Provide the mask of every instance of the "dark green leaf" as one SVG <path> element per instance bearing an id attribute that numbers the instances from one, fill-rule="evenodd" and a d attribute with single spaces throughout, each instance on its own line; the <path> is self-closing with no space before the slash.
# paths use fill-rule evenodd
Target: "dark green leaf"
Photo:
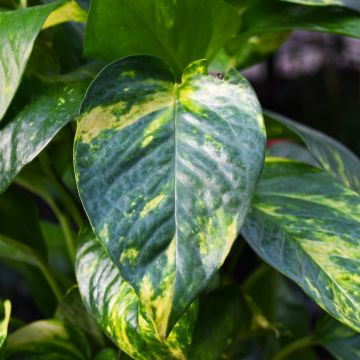
<path id="1" fill-rule="evenodd" d="M 59 304 L 56 310 L 55 317 L 65 323 L 78 328 L 81 330 L 91 338 L 100 346 L 104 346 L 104 339 L 101 332 L 99 328 L 92 318 L 88 314 L 81 299 L 78 287 L 74 286 L 75 287 L 70 288 L 64 297 Z"/>
<path id="2" fill-rule="evenodd" d="M 274 121 L 284 126 L 282 127 L 278 127 L 276 133 L 278 137 L 287 136 L 287 129 L 296 134 L 305 144 L 312 155 L 325 171 L 336 177 L 341 182 L 348 187 L 360 193 L 360 161 L 353 153 L 340 143 L 326 135 L 320 132 L 288 119 L 280 115 L 270 112 L 265 112 L 265 118 L 267 123 L 271 128 Z"/>
<path id="3" fill-rule="evenodd" d="M 7 238 L 14 240 L 12 243 L 18 242 L 23 244 L 23 250 L 27 247 L 33 251 L 33 250 L 45 257 L 47 252 L 45 243 L 39 226 L 38 211 L 37 207 L 28 195 L 12 189 L 11 189 L 0 195 L 0 237 L 3 239 Z M 0 256 L 22 256 L 19 246 L 19 252 L 10 253 L 2 251 L 0 252 Z M 29 258 L 30 263 L 32 263 L 30 256 Z"/>
<path id="4" fill-rule="evenodd" d="M 96 355 L 94 360 L 119 360 L 118 355 L 116 351 L 110 348 L 105 348 Z M 123 360 L 123 359 L 122 355 L 120 359 Z"/>
<path id="5" fill-rule="evenodd" d="M 182 85 L 176 84 L 167 66 L 157 58 L 144 56 L 126 58 L 110 65 L 100 73 L 89 89 L 82 106 L 75 143 L 75 170 L 80 195 L 95 232 L 125 279 L 132 285 L 155 324 L 159 337 L 164 337 L 192 301 L 206 285 L 225 259 L 245 218 L 263 163 L 265 137 L 260 105 L 248 82 L 232 69 L 223 80 L 206 75 L 206 67 L 202 61 L 191 64 L 184 73 Z"/>
<path id="6" fill-rule="evenodd" d="M 250 327 L 250 317 L 249 310 L 246 305 L 239 288 L 233 287 L 222 288 L 200 298 L 199 316 L 195 328 L 194 338 L 191 347 L 189 359 L 194 360 L 211 360 L 228 359 L 230 354 L 235 341 L 241 341 L 241 336 L 248 332 Z"/>
<path id="7" fill-rule="evenodd" d="M 326 316 L 321 319 L 318 324 L 315 333 L 317 341 L 338 360 L 353 360 L 360 359 L 360 334 L 355 332 L 339 323 L 330 317 Z"/>
<path id="8" fill-rule="evenodd" d="M 286 346 L 301 338 L 308 336 L 310 332 L 310 318 L 306 307 L 299 293 L 294 293 L 284 277 L 279 273 L 266 265 L 264 265 L 253 272 L 243 287 L 246 295 L 251 297 L 252 301 L 256 304 L 263 315 L 276 331 L 267 331 L 260 347 L 261 359 L 272 359 L 274 355 Z M 315 354 L 309 349 L 305 349 L 300 352 L 295 353 L 285 358 L 288 360 L 293 360 L 304 359 L 309 360 L 316 359 Z"/>
<path id="9" fill-rule="evenodd" d="M 46 146 L 61 129 L 78 114 L 79 108 L 89 80 L 88 81 L 67 83 L 53 82 L 47 85 L 43 84 L 38 92 L 33 96 L 29 100 L 28 104 L 17 113 L 0 131 L 0 192 L 5 190 L 24 165 L 32 161 Z"/>
<path id="10" fill-rule="evenodd" d="M 11 304 L 9 300 L 5 300 L 4 302 L 0 301 L 0 359 L 3 359 L 5 346 L 6 344 L 7 337 L 8 331 L 8 326 L 10 318 L 11 310 Z"/>
<path id="11" fill-rule="evenodd" d="M 3 117 L 17 89 L 31 53 L 34 42 L 45 21 L 48 16 L 55 8 L 61 4 L 61 0 L 48 5 L 39 6 L 11 11 L 0 12 L 0 105 L 0 122 Z"/>
<path id="12" fill-rule="evenodd" d="M 268 263 L 300 285 L 307 294 L 311 297 L 324 309 L 340 321 L 358 331 L 360 330 L 360 294 L 359 290 L 360 284 L 359 268 L 360 256 L 360 198 L 358 194 L 343 186 L 325 172 L 307 165 L 287 160 L 272 160 L 267 162 L 253 202 L 253 208 L 242 230 L 244 236 L 255 251 Z"/>
<path id="13" fill-rule="evenodd" d="M 90 349 L 89 344 L 85 336 L 79 330 L 70 327 L 56 320 L 46 320 L 35 322 L 25 326 L 16 331 L 8 337 L 5 359 L 10 360 L 86 360 L 90 359 Z"/>
<path id="14" fill-rule="evenodd" d="M 340 6 L 347 7 L 347 8 L 360 11 L 360 2 L 357 0 L 280 0 L 283 1 L 301 4 L 305 5 L 326 6 Z"/>
<path id="15" fill-rule="evenodd" d="M 187 0 L 177 1 L 159 0 L 155 1 L 141 0 L 94 0 L 91 4 L 85 42 L 85 51 L 87 55 L 110 61 L 129 55 L 144 54 L 158 56 L 169 64 L 179 78 L 185 67 L 194 60 L 205 58 L 210 59 L 224 46 L 227 40 L 237 32 L 239 25 L 239 17 L 235 10 L 229 5 L 219 0 Z"/>
<path id="16" fill-rule="evenodd" d="M 154 329 L 148 316 L 131 286 L 123 280 L 117 267 L 113 264 L 104 247 L 98 242 L 90 229 L 83 229 L 80 235 L 80 246 L 77 253 L 76 272 L 81 295 L 89 313 L 93 316 L 107 336 L 120 348 L 136 360 L 181 360 L 186 359 L 186 351 L 191 342 L 193 329 L 197 314 L 197 307 L 194 303 L 188 308 L 174 327 L 168 338 L 162 342 L 157 339 Z"/>

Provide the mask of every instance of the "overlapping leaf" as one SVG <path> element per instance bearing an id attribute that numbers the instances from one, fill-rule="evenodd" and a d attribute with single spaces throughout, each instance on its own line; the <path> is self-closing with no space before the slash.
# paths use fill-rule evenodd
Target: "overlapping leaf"
<path id="1" fill-rule="evenodd" d="M 280 0 L 283 1 L 301 4 L 305 5 L 326 6 L 343 6 L 348 8 L 351 9 L 360 11 L 360 2 L 357 0 Z"/>
<path id="2" fill-rule="evenodd" d="M 0 359 L 3 359 L 4 351 L 6 343 L 8 331 L 8 324 L 10 319 L 11 309 L 11 304 L 9 300 L 4 301 L 4 302 L 0 301 Z"/>
<path id="3" fill-rule="evenodd" d="M 317 325 L 314 338 L 316 342 L 320 344 L 338 360 L 352 360 L 360 358 L 360 334 L 355 332 L 339 323 L 330 317 L 326 316 L 321 319 Z"/>
<path id="4" fill-rule="evenodd" d="M 229 5 L 219 0 L 187 0 L 177 1 L 159 0 L 155 1 L 139 0 L 96 0 L 91 3 L 86 35 L 85 50 L 87 55 L 107 60 L 114 60 L 124 56 L 139 54 L 144 54 L 158 56 L 169 64 L 179 78 L 185 67 L 192 61 L 203 58 L 210 59 L 223 47 L 228 39 L 235 34 L 239 26 L 239 17 L 235 10 Z"/>
<path id="5" fill-rule="evenodd" d="M 152 323 L 131 286 L 121 277 L 118 269 L 112 262 L 105 249 L 96 239 L 91 229 L 83 229 L 80 235 L 80 246 L 77 254 L 76 273 L 80 291 L 88 311 L 111 340 L 126 353 L 136 360 L 186 360 L 187 347 L 191 344 L 193 329 L 197 314 L 197 305 L 193 303 L 174 327 L 167 340 L 160 342 L 157 338 Z"/>
<path id="6" fill-rule="evenodd" d="M 91 350 L 88 342 L 86 338 L 80 331 L 75 328 L 70 327 L 56 320 L 46 320 L 35 322 L 25 326 L 16 331 L 8 337 L 8 341 L 6 351 L 5 360 L 27 360 L 31 359 L 42 360 L 89 360 Z"/>
<path id="7" fill-rule="evenodd" d="M 242 295 L 240 288 L 234 287 L 226 287 L 217 290 L 200 298 L 199 316 L 196 324 L 193 341 L 191 347 L 189 359 L 194 360 L 217 360 L 227 358 L 232 355 L 231 352 L 235 342 L 239 342 L 242 335 L 249 332 L 250 326 L 250 314 Z"/>
<path id="8" fill-rule="evenodd" d="M 59 82 L 52 82 L 48 84 L 41 84 L 31 97 L 26 105 L 12 117 L 7 122 L 4 127 L 0 129 L 0 192 L 4 191 L 23 167 L 34 159 L 66 124 L 74 118 L 78 113 L 79 107 L 90 79 L 65 83 Z"/>
<path id="9" fill-rule="evenodd" d="M 39 6 L 11 11 L 0 12 L 0 122 L 3 117 L 17 89 L 28 60 L 31 53 L 34 42 L 46 19 L 53 10 L 63 2 L 61 0 L 48 5 Z"/>
<path id="10" fill-rule="evenodd" d="M 342 183 L 355 191 L 360 192 L 360 160 L 349 150 L 343 145 L 326 135 L 320 132 L 288 119 L 280 115 L 270 112 L 265 112 L 265 118 L 270 130 L 274 127 L 273 136 L 280 137 L 288 136 L 287 130 L 290 130 L 300 138 L 305 144 L 312 155 L 324 170 L 336 177 Z"/>
<path id="11" fill-rule="evenodd" d="M 307 165 L 287 160 L 269 160 L 266 165 L 253 202 L 253 208 L 242 230 L 244 236 L 256 252 L 267 262 L 300 285 L 317 303 L 334 317 L 355 330 L 360 331 L 360 279 L 358 270 L 360 259 L 359 243 L 360 233 L 360 198 L 358 194 L 343 186 L 325 172 Z"/>
<path id="12" fill-rule="evenodd" d="M 125 58 L 106 67 L 91 85 L 83 102 L 75 144 L 75 168 L 79 192 L 94 230 L 123 276 L 134 288 L 155 324 L 159 337 L 164 337 L 190 303 L 207 284 L 212 275 L 220 267 L 228 253 L 247 212 L 263 163 L 265 140 L 261 111 L 258 101 L 248 83 L 234 69 L 222 80 L 207 75 L 204 62 L 195 62 L 185 70 L 182 84 L 176 84 L 167 66 L 157 58 L 144 56 Z"/>

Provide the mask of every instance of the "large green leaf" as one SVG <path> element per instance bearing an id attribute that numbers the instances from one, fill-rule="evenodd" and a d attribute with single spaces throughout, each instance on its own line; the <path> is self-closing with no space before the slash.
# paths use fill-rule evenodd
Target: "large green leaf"
<path id="1" fill-rule="evenodd" d="M 177 1 L 159 0 L 155 1 L 139 0 L 94 0 L 91 4 L 85 42 L 85 51 L 87 55 L 107 60 L 114 60 L 124 56 L 139 54 L 144 54 L 158 56 L 167 62 L 179 78 L 186 66 L 192 61 L 203 58 L 210 59 L 223 47 L 228 39 L 235 34 L 239 26 L 239 17 L 235 10 L 229 5 L 219 0 L 187 0 Z"/>
<path id="2" fill-rule="evenodd" d="M 315 339 L 338 360 L 353 360 L 360 359 L 360 334 L 355 332 L 339 323 L 330 317 L 326 316 L 321 319 L 317 325 L 315 333 Z"/>
<path id="3" fill-rule="evenodd" d="M 304 142 L 312 155 L 324 170 L 336 177 L 341 183 L 360 193 L 360 161 L 353 153 L 340 143 L 326 135 L 320 132 L 310 128 L 272 112 L 265 112 L 265 119 L 267 124 L 272 131 L 274 137 L 280 137 L 288 136 L 287 130 L 289 130 L 296 134 L 300 140 Z"/>
<path id="4" fill-rule="evenodd" d="M 39 6 L 11 11 L 0 12 L 0 120 L 2 119 L 17 89 L 29 58 L 33 47 L 34 42 L 46 19 L 53 10 L 63 2 L 61 0 L 48 5 Z"/>
<path id="5" fill-rule="evenodd" d="M 78 114 L 79 107 L 90 79 L 86 81 L 76 81 L 64 83 L 60 82 L 52 82 L 48 84 L 39 84 L 35 91 L 26 87 L 24 91 L 33 91 L 34 92 L 24 107 L 8 120 L 4 127 L 0 129 L 0 192 L 4 191 L 23 167 L 34 159 L 47 145 L 62 128 Z"/>
<path id="6" fill-rule="evenodd" d="M 19 329 L 9 336 L 4 360 L 86 360 L 90 359 L 90 347 L 85 335 L 75 328 L 70 327 L 56 320 L 45 320 L 32 323 Z"/>
<path id="7" fill-rule="evenodd" d="M 283 1 L 301 4 L 305 5 L 326 6 L 343 6 L 352 9 L 360 11 L 360 2 L 357 0 L 280 0 Z"/>
<path id="8" fill-rule="evenodd" d="M 360 256 L 360 198 L 358 194 L 343 186 L 325 172 L 307 165 L 287 160 L 269 160 L 266 165 L 253 202 L 253 208 L 242 230 L 244 236 L 255 251 L 267 262 L 300 285 L 319 305 L 337 319 L 355 330 L 360 331 L 360 294 L 359 290 L 360 284 L 359 268 Z"/>
<path id="9" fill-rule="evenodd" d="M 193 329 L 197 314 L 197 304 L 192 304 L 174 327 L 168 338 L 162 342 L 157 339 L 152 323 L 131 286 L 121 277 L 118 269 L 112 262 L 103 246 L 98 242 L 90 229 L 83 229 L 80 235 L 80 246 L 77 253 L 76 272 L 81 295 L 89 313 L 95 318 L 101 328 L 114 343 L 136 360 L 169 360 L 174 359 L 185 360 L 187 348 L 191 343 Z"/>
<path id="10" fill-rule="evenodd" d="M 4 302 L 0 301 L 0 317 L 1 315 L 0 322 L 0 359 L 3 359 L 4 354 L 4 350 L 6 343 L 8 331 L 8 326 L 10 318 L 11 310 L 11 304 L 9 300 L 5 300 Z"/>
<path id="11" fill-rule="evenodd" d="M 110 65 L 100 73 L 89 89 L 82 106 L 75 144 L 75 169 L 80 196 L 94 230 L 123 276 L 134 288 L 153 321 L 160 338 L 165 336 L 186 308 L 207 284 L 214 273 L 222 264 L 244 220 L 263 164 L 265 137 L 260 106 L 251 86 L 233 68 L 223 80 L 206 75 L 206 68 L 203 62 L 194 62 L 185 71 L 182 84 L 176 84 L 167 66 L 159 59 L 145 56 L 126 58 Z"/>

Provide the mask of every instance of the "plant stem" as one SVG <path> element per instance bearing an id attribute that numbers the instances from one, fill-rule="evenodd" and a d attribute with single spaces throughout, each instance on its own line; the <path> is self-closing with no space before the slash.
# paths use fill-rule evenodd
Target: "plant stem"
<path id="1" fill-rule="evenodd" d="M 38 257 L 37 258 L 37 263 L 40 270 L 44 276 L 47 281 L 57 300 L 58 301 L 60 301 L 63 295 L 61 290 L 58 285 L 51 271 L 47 265 L 43 260 Z"/>
<path id="2" fill-rule="evenodd" d="M 64 186 L 59 180 L 56 175 L 53 171 L 50 160 L 46 152 L 44 150 L 39 156 L 40 163 L 42 167 L 45 174 L 51 182 L 60 196 L 63 201 L 64 206 L 72 217 L 74 221 L 79 229 L 82 225 L 82 216 L 79 210 L 77 205 L 72 197 Z"/>
<path id="3" fill-rule="evenodd" d="M 292 353 L 300 350 L 304 348 L 312 346 L 316 344 L 316 342 L 313 336 L 309 336 L 302 338 L 290 344 L 284 348 L 273 357 L 272 360 L 280 360 L 285 359 L 288 355 Z"/>

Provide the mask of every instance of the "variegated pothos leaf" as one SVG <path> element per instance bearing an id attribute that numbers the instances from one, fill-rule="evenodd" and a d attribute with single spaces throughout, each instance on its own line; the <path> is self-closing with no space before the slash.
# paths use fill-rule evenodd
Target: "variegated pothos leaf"
<path id="1" fill-rule="evenodd" d="M 84 206 L 94 230 L 123 276 L 134 288 L 153 321 L 159 337 L 164 338 L 187 307 L 204 287 L 223 262 L 245 218 L 263 164 L 265 137 L 261 108 L 251 86 L 233 69 L 221 80 L 207 75 L 206 67 L 203 61 L 192 63 L 184 73 L 181 85 L 176 83 L 170 70 L 160 59 L 148 56 L 127 57 L 111 64 L 100 73 L 89 88 L 82 106 L 75 143 L 75 169 L 78 187 Z"/>
<path id="2" fill-rule="evenodd" d="M 360 196 L 355 192 L 343 186 L 325 172 L 311 166 L 288 160 L 276 159 L 268 159 L 253 202 L 253 208 L 242 230 L 244 236 L 255 251 L 268 263 L 293 280 L 320 306 L 334 317 L 356 331 L 360 331 L 360 278 L 359 274 L 360 252 Z"/>
<path id="3" fill-rule="evenodd" d="M 137 360 L 186 360 L 187 347 L 191 344 L 193 330 L 197 315 L 197 302 L 192 304 L 174 327 L 166 341 L 160 342 L 157 338 L 152 323 L 131 286 L 121 277 L 119 270 L 113 263 L 103 246 L 97 240 L 91 229 L 85 228 L 81 231 L 79 241 L 80 245 L 77 253 L 76 274 L 81 295 L 88 311 L 94 318 L 102 329 L 114 343 L 133 358 Z"/>
<path id="4" fill-rule="evenodd" d="M 360 191 L 360 159 L 343 145 L 325 134 L 277 114 L 268 111 L 264 113 L 267 126 L 275 128 L 274 135 L 278 137 L 288 136 L 287 131 L 289 130 L 298 136 L 304 142 L 311 154 L 321 167 L 330 174 L 338 179 L 341 183 L 359 193 Z"/>

